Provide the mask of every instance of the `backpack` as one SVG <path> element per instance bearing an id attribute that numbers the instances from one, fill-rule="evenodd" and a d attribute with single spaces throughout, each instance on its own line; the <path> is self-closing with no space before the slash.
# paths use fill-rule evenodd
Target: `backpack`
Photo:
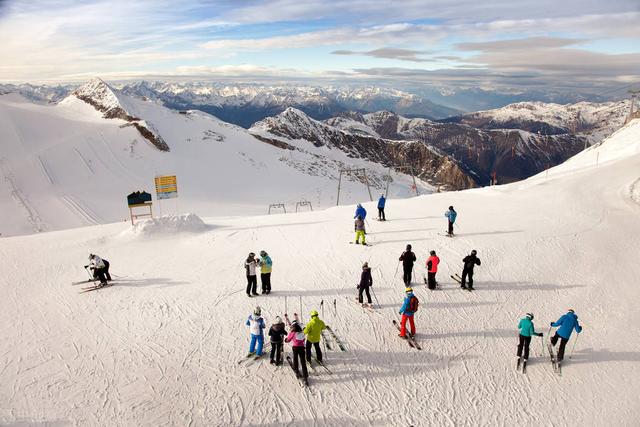
<path id="1" fill-rule="evenodd" d="M 412 296 L 409 303 L 409 311 L 414 313 L 417 312 L 419 305 L 419 301 L 417 297 L 413 296 Z"/>

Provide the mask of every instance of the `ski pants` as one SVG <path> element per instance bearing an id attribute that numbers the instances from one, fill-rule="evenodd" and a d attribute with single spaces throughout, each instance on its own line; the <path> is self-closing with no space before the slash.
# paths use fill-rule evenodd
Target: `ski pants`
<path id="1" fill-rule="evenodd" d="M 467 287 L 472 288 L 473 288 L 473 269 L 467 269 L 466 266 L 463 270 L 461 278 L 461 286 L 465 288 L 467 280 L 468 279 L 469 286 Z"/>
<path id="2" fill-rule="evenodd" d="M 406 336 L 406 325 L 407 321 L 409 321 L 411 332 L 411 333 L 414 337 L 416 333 L 416 330 L 414 320 L 414 316 L 412 315 L 410 316 L 403 314 L 401 320 L 401 325 L 400 334 L 402 337 Z"/>
<path id="3" fill-rule="evenodd" d="M 386 220 L 384 209 L 379 207 L 378 210 L 378 216 L 379 220 Z"/>
<path id="4" fill-rule="evenodd" d="M 255 275 L 248 275 L 247 278 L 247 284 L 246 291 L 247 295 L 254 294 L 258 293 L 257 292 L 257 276 Z"/>
<path id="5" fill-rule="evenodd" d="M 305 359 L 305 347 L 299 346 L 301 347 L 292 347 L 293 355 L 293 368 L 297 375 L 300 375 L 299 367 L 301 367 L 302 373 L 302 378 L 308 378 L 307 365 Z"/>
<path id="6" fill-rule="evenodd" d="M 410 285 L 412 280 L 412 274 L 413 266 L 407 266 L 403 265 L 403 281 L 406 286 Z"/>
<path id="7" fill-rule="evenodd" d="M 364 230 L 357 230 L 356 233 L 355 243 L 359 243 L 361 237 L 362 241 L 362 244 L 365 244 L 365 234 Z"/>
<path id="8" fill-rule="evenodd" d="M 312 350 L 311 352 L 312 347 L 312 345 L 315 350 L 316 354 L 316 359 L 320 362 L 322 362 L 322 354 L 319 342 L 310 342 L 308 339 L 306 342 L 306 357 L 309 362 L 311 361 L 312 355 Z"/>
<path id="9" fill-rule="evenodd" d="M 271 285 L 270 278 L 271 274 L 270 272 L 268 273 L 261 273 L 261 282 L 262 292 L 263 294 L 267 294 L 271 292 Z"/>
<path id="10" fill-rule="evenodd" d="M 453 235 L 453 227 L 454 223 L 450 221 L 448 221 L 448 233 L 449 235 Z"/>
<path id="11" fill-rule="evenodd" d="M 255 335 L 251 334 L 250 350 L 248 351 L 253 354 L 255 350 L 257 355 L 262 355 L 262 353 L 264 342 L 264 336 L 262 335 Z M 257 345 L 257 350 L 256 347 L 256 343 Z"/>
<path id="12" fill-rule="evenodd" d="M 270 360 L 275 361 L 279 365 L 282 361 L 283 342 L 271 342 Z"/>
<path id="13" fill-rule="evenodd" d="M 436 287 L 436 272 L 429 272 L 427 273 L 428 277 L 427 283 L 429 289 L 435 289 Z"/>
<path id="14" fill-rule="evenodd" d="M 98 279 L 102 283 L 106 283 L 107 281 L 111 281 L 112 279 L 109 273 L 109 262 L 105 260 L 103 260 L 105 266 L 102 268 L 95 268 L 93 271 L 93 275 L 94 279 Z"/>
<path id="15" fill-rule="evenodd" d="M 524 357 L 523 357 L 525 361 L 528 360 L 531 340 L 532 338 L 531 336 L 527 337 L 519 334 L 519 342 L 517 348 L 517 356 L 522 358 L 523 354 L 523 348 L 524 350 Z"/>
<path id="16" fill-rule="evenodd" d="M 560 344 L 557 355 L 557 361 L 559 362 L 563 360 L 566 344 L 570 341 L 566 338 L 559 336 L 556 331 L 556 333 L 551 339 L 551 343 L 554 348 L 558 340 L 560 340 Z"/>
<path id="17" fill-rule="evenodd" d="M 370 293 L 369 286 L 361 286 L 359 287 L 358 296 L 358 301 L 363 304 L 363 292 L 366 292 L 367 300 L 370 305 L 372 301 Z"/>

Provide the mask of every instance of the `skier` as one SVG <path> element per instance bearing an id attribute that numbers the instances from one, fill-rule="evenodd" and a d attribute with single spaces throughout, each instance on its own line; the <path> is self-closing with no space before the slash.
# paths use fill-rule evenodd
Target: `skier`
<path id="1" fill-rule="evenodd" d="M 308 373 L 305 358 L 305 336 L 297 320 L 294 320 L 291 324 L 291 328 L 289 333 L 285 340 L 286 343 L 291 343 L 293 354 L 293 369 L 296 373 L 296 377 L 300 379 L 299 363 L 301 366 L 302 372 L 302 376 L 306 381 L 308 377 Z"/>
<path id="2" fill-rule="evenodd" d="M 449 236 L 453 236 L 453 226 L 455 222 L 457 216 L 457 212 L 454 210 L 453 206 L 449 206 L 449 210 L 445 212 L 444 216 L 448 218 L 448 229 L 447 233 Z"/>
<path id="3" fill-rule="evenodd" d="M 428 278 L 427 282 L 428 288 L 432 290 L 435 289 L 437 284 L 436 279 L 436 275 L 438 267 L 440 260 L 435 251 L 431 249 L 430 253 L 430 257 L 427 259 L 426 264 Z"/>
<path id="4" fill-rule="evenodd" d="M 311 361 L 311 351 L 312 345 L 315 349 L 316 355 L 316 360 L 320 363 L 322 363 L 322 353 L 320 347 L 321 331 L 325 329 L 326 327 L 325 323 L 319 318 L 319 314 L 315 309 L 310 312 L 311 319 L 305 327 L 303 331 L 306 336 L 306 358 L 310 365 Z"/>
<path id="5" fill-rule="evenodd" d="M 409 321 L 412 336 L 415 336 L 416 330 L 414 320 L 414 315 L 418 308 L 419 302 L 417 298 L 413 293 L 413 289 L 411 287 L 407 287 L 405 291 L 406 295 L 402 306 L 398 313 L 402 315 L 401 322 L 401 327 L 400 331 L 399 336 L 406 339 L 406 322 Z"/>
<path id="6" fill-rule="evenodd" d="M 377 206 L 378 210 L 378 220 L 382 221 L 386 221 L 385 212 L 384 212 L 386 201 L 386 197 L 385 199 L 384 193 L 381 193 Z"/>
<path id="7" fill-rule="evenodd" d="M 542 337 L 543 333 L 536 333 L 533 322 L 534 316 L 532 313 L 527 313 L 525 317 L 520 320 L 518 325 L 519 333 L 519 342 L 517 348 L 517 358 L 518 356 L 517 367 L 519 367 L 522 362 L 523 370 L 526 369 L 526 365 L 529 355 L 529 349 L 532 336 L 534 335 Z M 523 348 L 524 350 L 524 356 L 523 353 Z"/>
<path id="8" fill-rule="evenodd" d="M 365 209 L 361 204 L 357 204 L 357 207 L 355 212 L 354 219 L 358 217 L 359 217 L 364 221 L 366 218 L 367 213 Z"/>
<path id="9" fill-rule="evenodd" d="M 245 261 L 245 265 L 247 280 L 246 294 L 250 297 L 252 296 L 257 296 L 257 282 L 256 269 L 258 260 L 255 258 L 255 254 L 251 251 Z"/>
<path id="10" fill-rule="evenodd" d="M 261 308 L 257 305 L 252 313 L 248 318 L 245 325 L 250 327 L 251 339 L 249 352 L 247 356 L 248 357 L 255 355 L 258 357 L 262 356 L 262 352 L 264 343 L 264 336 L 263 331 L 265 327 L 264 319 L 261 316 Z M 257 343 L 257 349 L 255 348 Z"/>
<path id="11" fill-rule="evenodd" d="M 366 243 L 365 238 L 366 232 L 364 219 L 360 216 L 357 216 L 357 217 L 354 223 L 354 229 L 356 234 L 355 239 L 356 239 L 354 243 L 359 244 L 360 238 L 362 239 L 362 244 L 365 245 Z"/>
<path id="12" fill-rule="evenodd" d="M 270 358 L 270 363 L 278 366 L 282 364 L 283 341 L 287 334 L 285 329 L 285 325 L 281 318 L 278 315 L 275 319 L 275 321 L 270 328 L 268 333 L 270 338 L 271 347 Z"/>
<path id="13" fill-rule="evenodd" d="M 261 269 L 261 280 L 262 294 L 269 294 L 271 291 L 271 283 L 270 279 L 272 270 L 272 261 L 270 257 L 263 249 L 260 253 L 260 258 L 257 262 Z"/>
<path id="14" fill-rule="evenodd" d="M 370 293 L 370 288 L 372 285 L 372 279 L 371 270 L 366 261 L 362 266 L 362 270 L 360 282 L 358 286 L 358 300 L 360 304 L 363 304 L 363 292 L 366 292 L 367 300 L 369 305 L 371 305 L 372 301 Z"/>
<path id="15" fill-rule="evenodd" d="M 481 265 L 481 262 L 479 258 L 477 258 L 477 250 L 472 250 L 470 254 L 463 259 L 464 265 L 461 278 L 461 288 L 466 288 L 466 281 L 468 276 L 469 287 L 468 285 L 468 290 L 473 290 L 473 274 L 475 265 Z"/>
<path id="16" fill-rule="evenodd" d="M 412 276 L 412 272 L 414 263 L 417 259 L 415 253 L 411 252 L 412 247 L 411 244 L 407 244 L 406 249 L 399 258 L 399 261 L 402 261 L 403 265 L 403 281 L 406 286 L 408 286 L 411 284 Z"/>
<path id="17" fill-rule="evenodd" d="M 569 340 L 574 329 L 579 335 L 583 328 L 579 325 L 578 318 L 573 309 L 569 309 L 567 313 L 562 316 L 555 322 L 551 322 L 551 327 L 558 327 L 555 334 L 551 339 L 551 345 L 555 347 L 556 343 L 560 338 L 560 344 L 557 356 L 557 360 L 558 366 L 563 359 L 566 345 Z"/>
<path id="18" fill-rule="evenodd" d="M 107 285 L 107 281 L 112 281 L 109 271 L 109 267 L 110 265 L 108 261 L 94 254 L 89 254 L 89 265 L 86 265 L 84 269 L 89 268 L 93 271 L 93 279 L 99 279 L 100 283 L 97 285 L 101 287 Z"/>

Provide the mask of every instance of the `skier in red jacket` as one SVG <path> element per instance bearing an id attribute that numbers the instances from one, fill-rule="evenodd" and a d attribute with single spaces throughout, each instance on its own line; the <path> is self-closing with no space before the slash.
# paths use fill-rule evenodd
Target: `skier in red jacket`
<path id="1" fill-rule="evenodd" d="M 439 257 L 437 256 L 435 251 L 431 249 L 430 253 L 430 257 L 426 260 L 426 265 L 428 277 L 426 282 L 430 290 L 436 289 L 437 284 L 436 279 L 436 275 L 440 261 Z"/>

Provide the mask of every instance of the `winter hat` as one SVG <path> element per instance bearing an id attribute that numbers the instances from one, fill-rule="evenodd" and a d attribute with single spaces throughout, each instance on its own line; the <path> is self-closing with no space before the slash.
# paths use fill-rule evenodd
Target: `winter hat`
<path id="1" fill-rule="evenodd" d="M 435 250 L 431 250 L 430 253 L 430 255 L 436 255 L 436 251 Z"/>
<path id="2" fill-rule="evenodd" d="M 471 255 L 476 255 L 477 253 L 477 252 L 475 249 L 471 251 Z"/>
<path id="3" fill-rule="evenodd" d="M 410 287 L 407 287 L 405 290 L 406 293 L 412 293 L 413 291 L 414 290 Z"/>
<path id="4" fill-rule="evenodd" d="M 251 252 L 248 254 L 248 257 L 255 257 L 255 253 Z"/>
<path id="5" fill-rule="evenodd" d="M 256 306 L 253 312 L 254 315 L 259 316 L 261 315 L 261 308 L 258 306 Z"/>
<path id="6" fill-rule="evenodd" d="M 412 248 L 411 244 L 407 244 L 406 249 L 407 250 L 411 250 Z"/>
<path id="7" fill-rule="evenodd" d="M 453 210 L 454 209 L 453 206 L 449 206 L 449 210 Z"/>
<path id="8" fill-rule="evenodd" d="M 526 316 L 531 320 L 535 319 L 534 318 L 534 315 L 531 313 L 526 313 Z"/>
<path id="9" fill-rule="evenodd" d="M 364 262 L 362 266 L 363 269 L 365 269 L 369 268 L 368 263 L 369 262 Z"/>
<path id="10" fill-rule="evenodd" d="M 260 255 L 263 257 L 267 255 L 267 252 L 263 250 L 261 252 L 260 250 Z"/>

